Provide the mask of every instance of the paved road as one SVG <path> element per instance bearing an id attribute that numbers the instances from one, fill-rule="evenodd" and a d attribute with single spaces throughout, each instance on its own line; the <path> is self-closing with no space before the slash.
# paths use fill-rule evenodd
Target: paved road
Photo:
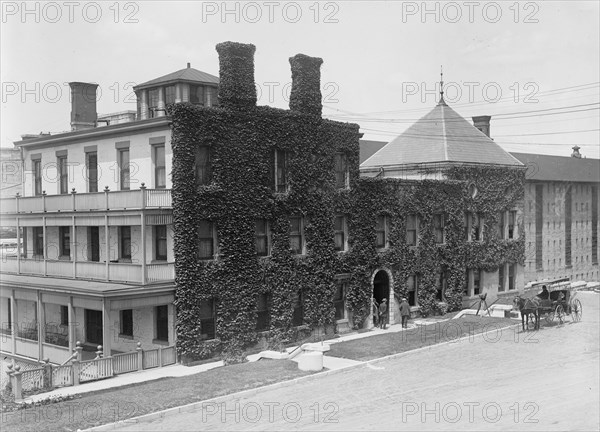
<path id="1" fill-rule="evenodd" d="M 206 404 L 192 412 L 170 415 L 158 420 L 128 425 L 120 430 L 136 431 L 233 430 L 282 430 L 287 429 L 310 430 L 515 430 L 526 431 L 575 430 L 600 430 L 599 294 L 579 293 L 584 313 L 582 322 L 560 326 L 543 326 L 540 332 L 521 333 L 519 329 L 490 330 L 484 336 L 408 354 L 400 358 L 381 361 L 351 370 L 281 388 L 264 390 L 260 394 L 218 404 Z"/>

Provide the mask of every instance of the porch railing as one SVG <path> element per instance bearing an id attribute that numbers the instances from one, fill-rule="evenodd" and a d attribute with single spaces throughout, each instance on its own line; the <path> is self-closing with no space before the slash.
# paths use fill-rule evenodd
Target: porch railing
<path id="1" fill-rule="evenodd" d="M 72 261 L 33 259 L 21 258 L 18 265 L 16 256 L 5 256 L 0 263 L 0 272 L 6 273 L 41 276 L 52 276 L 107 281 L 142 283 L 143 269 L 142 264 L 109 262 L 108 267 L 108 279 L 106 275 L 106 263 L 93 261 L 76 261 L 74 267 Z M 150 283 L 174 280 L 175 276 L 175 268 L 172 262 L 146 264 L 146 281 Z"/>
<path id="2" fill-rule="evenodd" d="M 104 357 L 102 347 L 98 346 L 95 359 L 82 361 L 81 356 L 83 349 L 80 342 L 77 342 L 74 352 L 66 364 L 60 365 L 53 365 L 46 360 L 41 366 L 21 371 L 21 366 L 16 366 L 9 364 L 7 374 L 16 400 L 21 400 L 24 392 L 28 392 L 40 389 L 50 389 L 57 387 L 76 385 L 81 383 L 110 378 L 116 375 L 152 368 L 175 364 L 177 360 L 175 345 L 164 347 L 154 348 L 146 350 L 142 348 L 139 341 L 135 351 Z"/>
<path id="3" fill-rule="evenodd" d="M 45 194 L 25 197 L 18 195 L 14 198 L 6 198 L 0 199 L 0 213 L 5 214 L 34 213 L 76 211 L 89 211 L 154 208 L 168 208 L 172 207 L 171 189 L 147 189 L 142 182 L 141 188 L 134 190 L 111 191 L 106 187 L 104 191 L 91 193 L 77 193 L 74 189 L 70 194 L 49 195 Z"/>

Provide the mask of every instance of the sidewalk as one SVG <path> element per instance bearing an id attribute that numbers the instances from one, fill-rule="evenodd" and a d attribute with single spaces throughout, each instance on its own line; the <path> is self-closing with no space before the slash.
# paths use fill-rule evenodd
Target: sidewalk
<path id="1" fill-rule="evenodd" d="M 76 386 L 62 387 L 48 392 L 32 395 L 24 399 L 21 403 L 33 403 L 53 397 L 74 395 L 110 389 L 170 377 L 179 377 L 192 375 L 223 366 L 223 360 L 190 367 L 179 364 L 124 374 L 102 380 L 86 383 Z M 390 333 L 395 333 L 416 328 L 420 326 L 446 321 L 449 319 L 415 319 L 406 330 L 399 324 L 392 324 L 385 329 L 375 328 L 362 332 L 352 332 L 334 339 L 330 339 L 322 342 L 331 345 L 337 343 L 365 338 Z M 343 369 L 365 362 L 330 356 L 324 354 L 323 361 L 324 368 L 331 370 Z M 288 352 L 293 350 L 297 347 L 290 347 Z"/>

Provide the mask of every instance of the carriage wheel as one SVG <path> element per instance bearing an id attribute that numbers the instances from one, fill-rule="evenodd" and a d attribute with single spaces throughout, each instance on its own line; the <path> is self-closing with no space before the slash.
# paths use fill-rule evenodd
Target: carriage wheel
<path id="1" fill-rule="evenodd" d="M 545 318 L 546 322 L 549 324 L 553 322 L 555 317 L 555 312 L 554 310 L 550 310 L 547 314 Z"/>
<path id="2" fill-rule="evenodd" d="M 577 299 L 576 299 L 572 302 L 571 307 L 571 315 L 574 322 L 578 322 L 581 321 L 582 313 L 582 307 L 581 302 Z"/>
<path id="3" fill-rule="evenodd" d="M 563 306 L 559 304 L 556 308 L 555 311 L 555 315 L 560 325 L 564 323 L 565 314 Z"/>

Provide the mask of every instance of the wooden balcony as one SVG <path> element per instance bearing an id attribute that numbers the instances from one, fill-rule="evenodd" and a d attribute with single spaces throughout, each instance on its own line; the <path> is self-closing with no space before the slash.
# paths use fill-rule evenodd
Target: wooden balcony
<path id="1" fill-rule="evenodd" d="M 16 256 L 4 256 L 0 265 L 0 273 L 71 278 L 90 280 L 107 281 L 131 283 L 151 283 L 173 281 L 175 277 L 174 263 L 165 262 L 146 264 L 109 262 L 75 261 L 55 260 L 33 259 L 22 258 L 18 261 Z"/>
<path id="2" fill-rule="evenodd" d="M 14 198 L 5 198 L 0 200 L 0 214 L 27 214 L 34 213 L 71 212 L 142 209 L 163 208 L 172 208 L 171 189 L 148 189 L 143 186 L 136 190 L 111 191 L 106 188 L 103 192 L 87 193 L 77 193 L 74 189 L 70 194 L 54 195 L 45 195 L 23 197 L 18 195 Z"/>

